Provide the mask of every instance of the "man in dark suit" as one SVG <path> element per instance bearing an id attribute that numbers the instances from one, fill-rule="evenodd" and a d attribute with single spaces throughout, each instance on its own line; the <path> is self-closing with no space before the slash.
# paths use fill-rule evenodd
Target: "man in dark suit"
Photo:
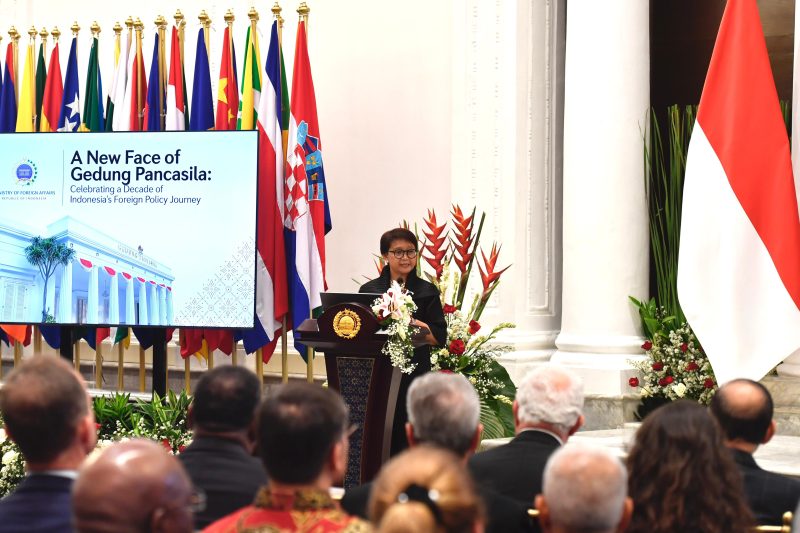
<path id="1" fill-rule="evenodd" d="M 536 495 L 542 491 L 542 477 L 545 465 L 551 454 L 562 445 L 580 428 L 584 420 L 582 413 L 584 397 L 582 380 L 564 367 L 553 365 L 542 365 L 527 374 L 518 388 L 513 407 L 516 437 L 507 444 L 477 454 L 470 459 L 469 467 L 476 481 L 527 506 L 532 506 Z"/>
<path id="2" fill-rule="evenodd" d="M 776 432 L 776 424 L 773 418 L 773 402 L 769 391 L 760 383 L 746 379 L 738 379 L 727 383 L 720 388 L 712 399 L 711 411 L 719 423 L 725 435 L 725 446 L 730 449 L 742 475 L 747 498 L 758 523 L 764 525 L 780 525 L 784 512 L 794 511 L 800 499 L 800 481 L 761 469 L 755 461 L 753 455 L 759 445 L 768 443 Z"/>
<path id="3" fill-rule="evenodd" d="M 8 375 L 0 392 L 0 409 L 3 415 L 7 436 L 17 444 L 26 462 L 27 475 L 12 494 L 0 501 L 0 532 L 71 532 L 71 489 L 81 463 L 96 444 L 96 429 L 94 415 L 83 380 L 62 358 L 36 357 L 26 361 Z"/>
<path id="4" fill-rule="evenodd" d="M 205 509 L 196 513 L 194 525 L 198 528 L 203 528 L 222 517 L 252 503 L 259 488 L 268 482 L 262 462 L 252 455 L 255 444 L 255 431 L 254 416 L 260 400 L 259 380 L 254 373 L 244 367 L 220 366 L 205 373 L 198 382 L 188 416 L 188 422 L 193 429 L 193 441 L 178 457 L 188 473 L 196 490 L 205 494 L 206 502 Z"/>
<path id="5" fill-rule="evenodd" d="M 416 378 L 410 385 L 407 397 L 408 421 L 405 428 L 409 446 L 430 445 L 446 449 L 453 452 L 465 462 L 475 451 L 479 444 L 483 428 L 479 421 L 480 413 L 479 398 L 474 388 L 463 375 L 432 372 Z M 478 485 L 478 490 L 487 506 L 488 522 L 485 528 L 486 533 L 508 533 L 532 531 L 533 527 L 527 515 L 527 508 L 532 506 L 532 501 L 526 507 L 488 488 Z M 368 504 L 372 486 L 368 483 L 346 491 L 341 503 L 348 513 L 368 518 Z"/>

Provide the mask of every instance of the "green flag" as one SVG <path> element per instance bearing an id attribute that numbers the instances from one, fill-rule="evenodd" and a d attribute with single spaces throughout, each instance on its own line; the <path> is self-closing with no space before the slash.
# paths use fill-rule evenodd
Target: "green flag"
<path id="1" fill-rule="evenodd" d="M 40 44 L 39 52 L 35 75 L 36 97 L 35 131 L 39 131 L 40 120 L 41 118 L 44 94 L 47 76 L 46 69 L 46 65 L 44 55 L 44 45 Z"/>
<path id="2" fill-rule="evenodd" d="M 87 73 L 83 118 L 82 131 L 104 131 L 104 116 L 102 96 L 102 83 L 98 60 L 98 49 L 99 43 L 97 37 L 94 37 L 90 53 L 88 68 Z"/>

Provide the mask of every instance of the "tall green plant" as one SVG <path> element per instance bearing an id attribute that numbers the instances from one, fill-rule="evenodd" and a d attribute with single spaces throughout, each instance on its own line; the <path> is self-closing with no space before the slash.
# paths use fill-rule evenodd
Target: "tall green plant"
<path id="1" fill-rule="evenodd" d="M 656 112 L 652 109 L 649 132 L 649 143 L 645 143 L 644 158 L 649 217 L 650 242 L 656 281 L 656 302 L 680 323 L 685 322 L 685 317 L 677 297 L 677 275 L 682 203 L 682 196 L 688 146 L 696 116 L 697 106 L 680 106 L 675 105 L 668 107 L 663 127 Z M 666 134 L 666 147 L 662 136 Z"/>

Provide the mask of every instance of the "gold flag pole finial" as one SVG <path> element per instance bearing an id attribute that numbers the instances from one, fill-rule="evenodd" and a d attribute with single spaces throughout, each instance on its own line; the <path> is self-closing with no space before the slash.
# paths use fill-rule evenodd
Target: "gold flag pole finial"
<path id="1" fill-rule="evenodd" d="M 28 34 L 31 40 L 31 42 L 34 42 L 38 33 L 38 32 L 34 26 L 31 26 L 30 30 L 29 28 Z"/>
<path id="2" fill-rule="evenodd" d="M 136 32 L 143 32 L 144 28 L 144 24 L 138 16 L 135 20 L 134 24 L 134 28 Z"/>
<path id="3" fill-rule="evenodd" d="M 119 22 L 117 21 L 114 26 L 113 31 L 118 39 L 121 34 L 123 28 Z"/>
<path id="4" fill-rule="evenodd" d="M 284 20 L 281 15 L 282 9 L 277 1 L 276 1 L 271 10 L 275 19 L 277 20 L 278 24 L 278 32 L 279 42 L 282 42 L 282 32 Z"/>
<path id="5" fill-rule="evenodd" d="M 251 21 L 251 25 L 255 26 L 259 19 L 259 15 L 254 6 L 253 5 L 248 12 L 248 17 Z"/>
<path id="6" fill-rule="evenodd" d="M 180 9 L 177 9 L 173 17 L 174 17 L 177 29 L 178 28 L 180 28 L 185 21 L 185 18 Z"/>
<path id="7" fill-rule="evenodd" d="M 70 29 L 76 38 L 81 28 L 80 27 L 77 22 L 76 20 L 71 27 Z"/>
<path id="8" fill-rule="evenodd" d="M 53 35 L 54 42 L 58 42 L 61 34 L 61 32 L 56 25 L 51 32 L 52 37 Z"/>
<path id="9" fill-rule="evenodd" d="M 225 22 L 228 27 L 231 27 L 235 19 L 234 13 L 233 13 L 232 9 L 228 9 L 225 14 L 224 17 Z"/>
<path id="10" fill-rule="evenodd" d="M 180 56 L 181 66 L 184 62 L 185 34 L 185 30 L 186 22 L 185 17 L 180 9 L 177 9 L 174 15 L 175 23 L 178 30 L 178 36 L 180 52 Z"/>
<path id="11" fill-rule="evenodd" d="M 43 28 L 39 31 L 39 35 L 42 41 L 45 42 L 50 34 L 49 33 L 46 28 L 47 27 L 41 27 Z"/>
<path id="12" fill-rule="evenodd" d="M 304 22 L 306 35 L 308 35 L 308 18 L 310 11 L 310 9 L 304 0 L 300 5 L 297 10 L 299 16 L 300 22 Z"/>
<path id="13" fill-rule="evenodd" d="M 15 26 L 12 25 L 8 33 L 13 42 L 18 42 L 20 35 L 16 29 Z"/>
<path id="14" fill-rule="evenodd" d="M 101 31 L 101 29 L 97 21 L 94 21 L 90 27 L 91 32 L 94 37 L 98 37 Z"/>
<path id="15" fill-rule="evenodd" d="M 129 16 L 125 21 L 125 25 L 129 33 L 129 35 L 132 35 L 133 31 L 134 23 L 132 16 Z"/>

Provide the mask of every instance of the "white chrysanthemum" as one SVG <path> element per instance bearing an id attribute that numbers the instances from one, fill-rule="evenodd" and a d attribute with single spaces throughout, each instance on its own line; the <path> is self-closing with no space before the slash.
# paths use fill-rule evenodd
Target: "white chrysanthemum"
<path id="1" fill-rule="evenodd" d="M 13 450 L 9 450 L 3 454 L 2 458 L 2 462 L 3 466 L 7 466 L 13 463 L 17 458 L 19 454 Z"/>
<path id="2" fill-rule="evenodd" d="M 683 398 L 686 392 L 687 388 L 683 383 L 678 383 L 674 385 L 673 384 L 672 389 L 673 391 L 678 398 Z"/>

